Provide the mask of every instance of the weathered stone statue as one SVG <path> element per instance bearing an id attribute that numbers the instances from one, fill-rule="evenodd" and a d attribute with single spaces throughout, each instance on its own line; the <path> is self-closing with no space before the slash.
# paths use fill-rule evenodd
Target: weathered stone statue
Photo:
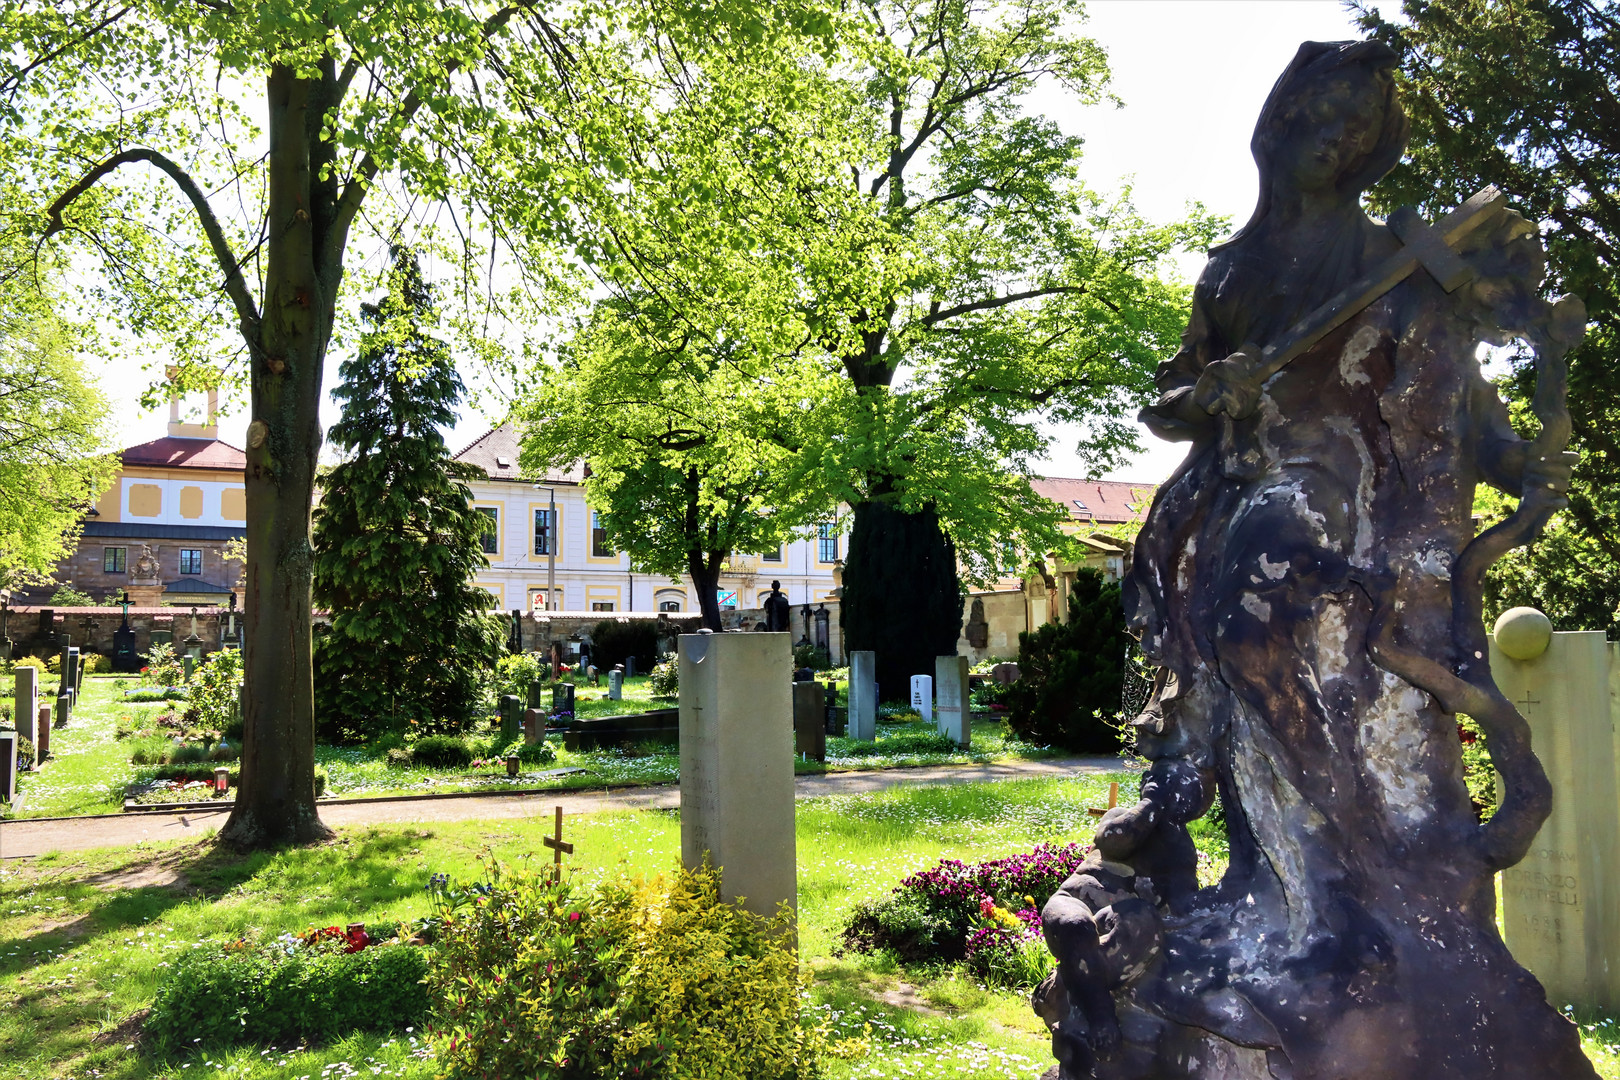
<path id="1" fill-rule="evenodd" d="M 761 629 L 773 632 L 786 632 L 790 630 L 791 607 L 786 597 L 780 590 L 780 581 L 773 580 L 771 590 L 764 601 L 763 605 L 765 617 Z"/>
<path id="2" fill-rule="evenodd" d="M 1261 178 L 1259 205 L 1247 226 L 1209 255 L 1180 352 L 1158 371 L 1160 398 L 1142 417 L 1161 436 L 1193 442 L 1184 464 L 1160 490 L 1138 539 L 1126 600 L 1131 626 L 1160 675 L 1136 731 L 1151 768 L 1139 802 L 1104 816 L 1094 855 L 1046 906 L 1045 929 L 1060 969 L 1035 995 L 1064 1078 L 1242 1080 L 1455 1080 L 1595 1077 L 1571 1024 L 1550 1007 L 1539 984 L 1511 958 L 1494 926 L 1493 874 L 1523 857 L 1553 798 L 1520 716 L 1495 688 L 1488 667 L 1478 585 L 1489 563 L 1535 536 L 1564 501 L 1570 469 L 1563 355 L 1585 330 L 1581 305 L 1541 299 L 1544 258 L 1535 230 L 1488 188 L 1432 227 L 1408 210 L 1379 225 L 1362 212 L 1359 194 L 1398 162 L 1408 129 L 1392 83 L 1393 54 L 1377 43 L 1305 43 L 1266 101 L 1252 143 Z M 1521 440 L 1476 359 L 1479 342 L 1521 342 L 1536 355 L 1538 436 Z M 1463 782 L 1455 712 L 1478 719 L 1505 783 L 1503 804 L 1488 825 L 1477 825 Z M 1199 890 L 1185 825 L 1218 796 L 1224 805 L 1232 859 L 1221 883 Z M 1514 516 L 1475 537 L 1470 510 L 1478 481 L 1523 498 Z"/>

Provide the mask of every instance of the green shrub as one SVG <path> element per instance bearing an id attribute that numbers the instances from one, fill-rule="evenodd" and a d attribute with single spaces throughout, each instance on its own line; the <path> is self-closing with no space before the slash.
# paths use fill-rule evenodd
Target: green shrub
<path id="1" fill-rule="evenodd" d="M 830 659 L 826 648 L 810 644 L 801 644 L 795 646 L 793 650 L 793 662 L 795 669 L 807 667 L 819 672 L 828 668 L 830 664 Z"/>
<path id="2" fill-rule="evenodd" d="M 37 761 L 37 749 L 34 743 L 26 737 L 19 735 L 16 741 L 16 767 L 19 772 L 30 770 Z"/>
<path id="3" fill-rule="evenodd" d="M 475 756 L 471 748 L 465 740 L 459 737 L 447 735 L 431 735 L 417 740 L 411 748 L 414 761 L 417 765 L 429 768 L 464 768 L 470 765 Z"/>
<path id="4" fill-rule="evenodd" d="M 429 996 L 423 983 L 428 964 L 422 948 L 397 945 L 372 947 L 353 953 L 332 951 L 300 952 L 285 956 L 257 950 L 209 948 L 181 951 L 156 995 L 144 1026 L 144 1034 L 157 1051 L 172 1053 L 233 1044 L 331 1040 L 351 1032 L 399 1030 L 426 1020 Z"/>
<path id="5" fill-rule="evenodd" d="M 703 1077 L 715 1080 L 805 1080 L 816 1075 L 825 1029 L 803 1026 L 799 993 L 807 983 L 785 934 L 786 918 L 768 922 L 720 900 L 715 872 L 680 870 L 652 881 L 614 877 L 593 886 L 553 881 L 549 873 L 513 875 L 496 865 L 491 884 L 464 891 L 440 889 L 442 918 L 429 977 L 437 1016 L 434 1047 L 441 1074 L 451 1078 L 496 1076 L 556 1080 L 635 1076 L 648 1078 Z"/>
<path id="6" fill-rule="evenodd" d="M 624 663 L 627 657 L 635 656 L 638 671 L 648 671 L 655 665 L 658 657 L 658 634 L 656 625 L 650 620 L 641 619 L 601 620 L 591 630 L 590 662 L 605 674 L 615 666 Z"/>
<path id="7" fill-rule="evenodd" d="M 85 670 L 86 674 L 105 674 L 113 671 L 110 658 L 94 653 L 85 653 L 80 656 L 80 661 Z"/>
<path id="8" fill-rule="evenodd" d="M 409 748 L 397 747 L 386 750 L 385 758 L 387 765 L 394 768 L 408 768 L 414 764 L 414 752 Z"/>
<path id="9" fill-rule="evenodd" d="M 655 665 L 649 674 L 648 684 L 650 692 L 653 696 L 669 698 L 677 697 L 679 692 L 679 663 L 677 657 L 670 657 Z"/>
<path id="10" fill-rule="evenodd" d="M 59 586 L 52 595 L 50 602 L 51 606 L 59 608 L 86 607 L 96 606 L 94 599 L 88 594 L 76 588 L 70 581 Z"/>
<path id="11" fill-rule="evenodd" d="M 35 669 L 43 674 L 50 669 L 45 661 L 33 656 L 26 656 L 15 661 L 13 665 L 13 669 L 20 667 L 30 667 Z"/>
<path id="12" fill-rule="evenodd" d="M 1068 623 L 1049 623 L 1032 632 L 1020 633 L 1019 678 L 1004 691 L 1008 725 L 1025 742 L 1076 751 L 1102 753 L 1118 752 L 1121 744 L 1118 717 L 1122 707 L 1125 655 L 1130 643 L 1125 628 L 1120 586 L 1105 581 L 1100 573 L 1083 569 L 1076 573 Z"/>
<path id="13" fill-rule="evenodd" d="M 497 703 L 502 695 L 515 695 L 527 703 L 532 686 L 539 685 L 550 686 L 550 663 L 538 653 L 507 653 L 497 660 L 493 691 Z"/>
<path id="14" fill-rule="evenodd" d="M 187 727 L 222 731 L 229 737 L 240 738 L 241 720 L 239 713 L 240 693 L 244 678 L 241 652 L 233 650 L 220 650 L 211 654 L 194 671 L 188 694 L 189 705 L 184 716 Z"/>
<path id="15" fill-rule="evenodd" d="M 904 756 L 932 754 L 949 754 L 958 752 L 961 748 L 950 738 L 940 734 L 919 733 L 898 735 L 869 742 L 858 742 L 838 755 L 844 757 Z"/>
<path id="16" fill-rule="evenodd" d="M 154 686 L 139 688 L 124 693 L 124 701 L 130 703 L 137 703 L 174 700 L 185 700 L 187 696 L 184 690 L 180 688 L 167 688 Z"/>
<path id="17" fill-rule="evenodd" d="M 527 765 L 548 765 L 556 762 L 556 751 L 549 743 L 542 739 L 534 743 L 514 744 L 521 763 Z"/>
<path id="18" fill-rule="evenodd" d="M 150 646 L 147 656 L 147 662 L 142 671 L 143 680 L 149 685 L 160 688 L 177 687 L 184 685 L 184 669 L 171 644 L 165 643 L 158 643 Z"/>
<path id="19" fill-rule="evenodd" d="M 1457 717 L 1459 739 L 1462 743 L 1462 755 L 1465 783 L 1478 820 L 1483 823 L 1491 819 L 1497 808 L 1497 789 L 1495 768 L 1482 731 L 1474 719 L 1460 713 Z"/>

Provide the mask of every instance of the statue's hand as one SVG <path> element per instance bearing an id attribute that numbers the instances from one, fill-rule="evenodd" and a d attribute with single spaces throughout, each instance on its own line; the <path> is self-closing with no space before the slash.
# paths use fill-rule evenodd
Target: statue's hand
<path id="1" fill-rule="evenodd" d="M 1261 351 L 1258 346 L 1246 345 L 1223 360 L 1212 362 L 1204 368 L 1193 391 L 1194 401 L 1206 412 L 1213 415 L 1224 411 L 1234 419 L 1243 419 L 1253 412 L 1258 403 L 1261 391 L 1260 381 L 1253 375 L 1260 362 Z"/>
<path id="2" fill-rule="evenodd" d="M 1567 493 L 1570 486 L 1573 469 L 1580 459 L 1580 455 L 1572 451 L 1565 451 L 1552 455 L 1540 456 L 1531 451 L 1526 453 L 1523 474 L 1522 491 L 1525 498 L 1535 495 L 1545 505 L 1561 508 L 1568 505 Z"/>

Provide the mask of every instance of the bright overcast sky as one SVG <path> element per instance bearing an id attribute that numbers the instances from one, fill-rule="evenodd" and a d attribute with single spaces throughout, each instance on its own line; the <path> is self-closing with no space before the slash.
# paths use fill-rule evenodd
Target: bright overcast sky
<path id="1" fill-rule="evenodd" d="M 1178 217 L 1192 199 L 1241 225 L 1254 205 L 1256 174 L 1247 144 L 1264 96 L 1303 40 L 1342 40 L 1356 35 L 1348 14 L 1337 0 L 1091 0 L 1086 31 L 1107 49 L 1114 76 L 1113 88 L 1126 107 L 1073 107 L 1061 92 L 1034 95 L 1031 105 L 1086 138 L 1086 178 L 1095 188 L 1114 190 L 1130 177 L 1139 208 L 1152 219 Z M 103 372 L 103 387 L 115 398 L 120 445 L 126 446 L 164 435 L 167 410 L 142 412 L 136 399 L 150 375 L 125 362 Z M 1154 484 L 1168 476 L 1185 449 L 1145 437 L 1148 449 L 1110 477 Z M 1055 428 L 1052 454 L 1039 470 L 1058 476 L 1085 476 L 1074 451 L 1079 432 Z M 457 450 L 481 433 L 489 422 L 468 405 L 448 441 Z M 247 420 L 240 407 L 221 424 L 222 437 L 240 447 Z M 335 385 L 338 357 L 329 357 L 326 386 Z M 337 419 L 337 409 L 329 400 L 322 416 L 326 427 Z M 1192 259 L 1185 269 L 1188 279 L 1196 276 L 1200 262 Z"/>

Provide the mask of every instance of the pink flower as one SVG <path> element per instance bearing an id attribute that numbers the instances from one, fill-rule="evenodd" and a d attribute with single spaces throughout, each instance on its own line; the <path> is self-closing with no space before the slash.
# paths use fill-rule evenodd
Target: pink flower
<path id="1" fill-rule="evenodd" d="M 980 913 L 983 917 L 990 918 L 994 913 L 994 904 L 990 899 L 985 898 L 980 901 Z"/>
<path id="2" fill-rule="evenodd" d="M 581 912 L 571 912 L 569 915 L 569 922 L 578 922 L 581 917 Z"/>

